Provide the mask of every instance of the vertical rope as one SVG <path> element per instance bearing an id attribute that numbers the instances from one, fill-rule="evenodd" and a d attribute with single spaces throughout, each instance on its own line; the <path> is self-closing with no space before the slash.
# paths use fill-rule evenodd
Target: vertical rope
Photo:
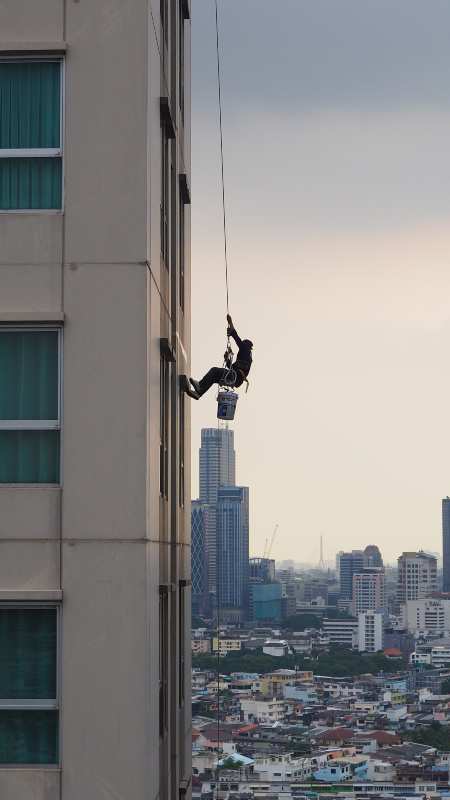
<path id="1" fill-rule="evenodd" d="M 227 235 L 227 225 L 225 195 L 224 166 L 223 141 L 222 110 L 221 79 L 220 54 L 219 37 L 218 0 L 215 1 L 216 46 L 217 66 L 218 100 L 219 110 L 220 145 L 221 167 L 222 203 L 223 219 L 224 252 L 225 268 L 226 300 L 227 315 L 229 312 L 229 289 L 228 266 Z"/>

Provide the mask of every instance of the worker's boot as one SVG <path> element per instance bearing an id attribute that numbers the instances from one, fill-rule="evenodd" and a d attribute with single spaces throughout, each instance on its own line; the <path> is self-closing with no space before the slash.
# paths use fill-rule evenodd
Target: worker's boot
<path id="1" fill-rule="evenodd" d="M 200 394 L 193 389 L 191 387 L 188 380 L 186 375 L 180 375 L 180 386 L 189 397 L 196 400 L 200 399 Z"/>
<path id="2" fill-rule="evenodd" d="M 195 380 L 191 377 L 190 382 L 194 390 L 198 395 L 200 397 L 203 393 L 199 382 Z"/>

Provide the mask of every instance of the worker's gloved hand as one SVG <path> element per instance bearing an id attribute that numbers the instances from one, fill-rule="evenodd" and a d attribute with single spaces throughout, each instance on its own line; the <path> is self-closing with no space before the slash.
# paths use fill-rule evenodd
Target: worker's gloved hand
<path id="1" fill-rule="evenodd" d="M 227 321 L 230 328 L 234 328 L 232 319 L 230 314 L 227 314 Z"/>
<path id="2" fill-rule="evenodd" d="M 232 326 L 229 326 L 227 329 L 227 336 L 229 336 L 233 333 L 234 329 Z"/>

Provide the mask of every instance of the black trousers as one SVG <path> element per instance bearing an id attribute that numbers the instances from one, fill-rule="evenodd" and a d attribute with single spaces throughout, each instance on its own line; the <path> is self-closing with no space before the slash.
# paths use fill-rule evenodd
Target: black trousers
<path id="1" fill-rule="evenodd" d="M 209 390 L 214 383 L 220 384 L 225 382 L 226 377 L 230 370 L 226 368 L 212 367 L 199 382 L 202 394 Z M 240 375 L 236 374 L 236 380 L 231 384 L 227 382 L 227 385 L 231 387 L 239 387 L 243 382 Z"/>

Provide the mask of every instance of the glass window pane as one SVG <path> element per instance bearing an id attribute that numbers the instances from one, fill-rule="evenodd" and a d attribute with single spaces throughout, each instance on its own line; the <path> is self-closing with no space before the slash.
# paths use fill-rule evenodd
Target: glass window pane
<path id="1" fill-rule="evenodd" d="M 58 331 L 6 331 L 0 333 L 0 420 L 54 420 L 58 419 Z"/>
<path id="2" fill-rule="evenodd" d="M 0 210 L 57 210 L 62 208 L 62 159 L 58 158 L 14 158 L 0 159 Z"/>
<path id="3" fill-rule="evenodd" d="M 58 148 L 60 144 L 60 123 L 61 119 L 60 96 L 60 86 L 61 66 L 59 62 L 22 62 L 0 62 L 0 148 Z"/>
<path id="4" fill-rule="evenodd" d="M 0 764 L 58 764 L 58 711 L 2 710 L 0 714 Z"/>
<path id="5" fill-rule="evenodd" d="M 59 483 L 59 446 L 60 438 L 59 431 L 32 431 L 28 430 L 18 431 L 0 430 L 0 483 Z"/>
<path id="6" fill-rule="evenodd" d="M 57 612 L 55 608 L 20 609 L 0 608 L 0 698 L 11 700 L 19 699 L 54 700 L 56 696 L 57 631 Z"/>

